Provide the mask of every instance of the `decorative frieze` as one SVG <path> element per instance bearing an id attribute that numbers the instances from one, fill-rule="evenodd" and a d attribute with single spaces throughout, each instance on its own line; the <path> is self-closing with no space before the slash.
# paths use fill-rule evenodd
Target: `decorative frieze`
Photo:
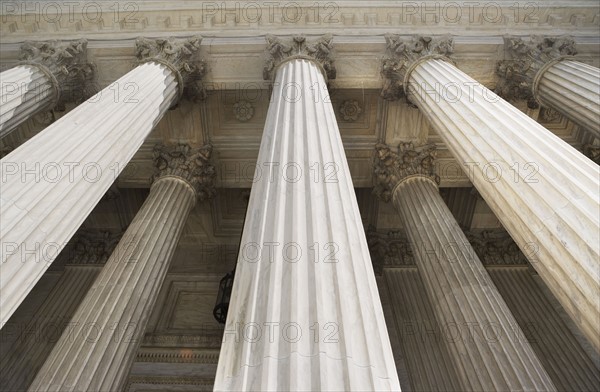
<path id="1" fill-rule="evenodd" d="M 216 174 L 214 166 L 209 163 L 212 151 L 212 146 L 208 144 L 199 148 L 193 148 L 186 144 L 179 144 L 171 146 L 159 145 L 155 146 L 153 154 L 154 158 L 155 174 L 152 180 L 155 182 L 164 177 L 177 177 L 186 181 L 192 186 L 200 200 L 205 200 L 211 197 L 215 194 L 215 187 L 214 183 Z"/>
<path id="2" fill-rule="evenodd" d="M 574 40 L 570 37 L 548 37 L 532 36 L 529 42 L 517 37 L 505 37 L 505 45 L 506 59 L 498 62 L 496 72 L 500 78 L 495 91 L 504 98 L 509 100 L 522 99 L 527 100 L 529 108 L 536 108 L 540 105 L 535 96 L 536 83 L 547 68 L 554 63 L 568 56 L 572 56 L 577 53 Z"/>
<path id="3" fill-rule="evenodd" d="M 300 35 L 292 37 L 292 40 L 284 41 L 279 37 L 269 34 L 266 37 L 267 43 L 266 56 L 266 60 L 263 72 L 263 79 L 270 80 L 273 78 L 275 69 L 281 64 L 286 61 L 299 58 L 312 60 L 319 64 L 327 79 L 335 79 L 336 75 L 336 68 L 334 63 L 333 38 L 332 34 L 327 34 L 311 43 L 307 42 L 306 37 Z"/>
<path id="4" fill-rule="evenodd" d="M 204 61 L 200 59 L 200 46 L 202 39 L 201 35 L 185 39 L 166 38 L 155 39 L 151 39 L 140 37 L 136 40 L 136 57 L 141 62 L 147 62 L 152 61 L 160 63 L 168 67 L 176 76 L 178 82 L 179 92 L 179 97 L 184 96 L 193 101 L 205 98 L 206 93 L 202 84 L 201 80 L 206 71 L 206 66 Z"/>
<path id="5" fill-rule="evenodd" d="M 54 91 L 53 104 L 56 109 L 65 111 L 65 103 L 70 102 L 80 103 L 92 96 L 97 91 L 93 81 L 96 73 L 95 65 L 87 61 L 87 39 L 81 39 L 73 41 L 27 41 L 21 45 L 20 65 L 35 65 L 48 77 Z"/>
<path id="6" fill-rule="evenodd" d="M 385 100 L 395 100 L 408 95 L 408 79 L 411 71 L 421 62 L 430 59 L 440 59 L 449 60 L 449 56 L 453 53 L 453 39 L 449 36 L 432 37 L 424 36 L 414 36 L 410 38 L 402 38 L 397 34 L 386 34 L 385 37 L 387 46 L 386 53 L 382 63 L 382 74 L 385 79 L 381 95 Z"/>
<path id="7" fill-rule="evenodd" d="M 386 145 L 382 143 L 378 144 L 375 149 L 376 153 L 374 168 L 375 183 L 374 192 L 380 198 L 387 202 L 391 200 L 392 194 L 395 187 L 408 177 L 417 176 L 426 177 L 439 184 L 439 176 L 435 174 L 434 165 L 437 153 L 434 145 L 427 145 L 415 148 L 412 142 L 400 143 L 397 153 L 393 151 Z"/>

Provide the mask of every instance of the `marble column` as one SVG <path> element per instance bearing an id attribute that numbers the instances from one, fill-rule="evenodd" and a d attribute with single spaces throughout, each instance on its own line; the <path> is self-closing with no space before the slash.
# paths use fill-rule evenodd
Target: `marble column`
<path id="1" fill-rule="evenodd" d="M 71 42 L 27 42 L 22 45 L 19 65 L 0 73 L 0 139 L 11 132 L 20 124 L 43 110 L 49 110 L 68 101 L 76 101 L 86 95 L 94 74 L 94 68 L 92 64 L 87 63 L 87 40 L 83 39 Z"/>
<path id="2" fill-rule="evenodd" d="M 184 92 L 185 83 L 190 82 L 190 91 L 195 88 L 194 82 L 201 76 L 203 68 L 197 57 L 201 38 L 192 38 L 180 41 L 137 39 L 137 57 L 142 63 L 111 85 L 70 112 L 0 160 L 1 199 L 0 208 L 0 323 L 4 323 L 31 289 L 62 248 L 75 232 L 142 144 L 146 137 L 166 112 Z"/>
<path id="3" fill-rule="evenodd" d="M 545 128 L 455 67 L 447 57 L 452 51 L 452 39 L 420 37 L 405 40 L 393 35 L 387 35 L 388 52 L 384 61 L 384 72 L 388 78 L 385 95 L 392 96 L 396 93 L 409 93 L 409 99 L 417 105 L 462 167 L 480 194 L 575 322 L 596 348 L 600 350 L 600 251 L 600 208 L 598 195 L 600 168 L 579 152 Z"/>
<path id="4" fill-rule="evenodd" d="M 71 318 L 118 242 L 120 235 L 106 232 L 84 232 L 76 235 L 76 240 L 68 245 L 59 257 L 67 263 L 59 280 L 33 318 L 23 329 L 21 334 L 0 361 L 0 389 L 8 391 L 26 391 L 63 332 L 70 326 Z"/>
<path id="5" fill-rule="evenodd" d="M 529 100 L 530 107 L 539 104 L 554 109 L 572 121 L 590 131 L 595 137 L 600 138 L 600 69 L 577 61 L 573 56 L 577 53 L 573 39 L 566 37 L 534 37 L 527 42 L 520 38 L 508 37 L 504 39 L 508 59 L 499 62 L 497 72 L 501 78 L 498 88 L 500 95 L 507 98 L 520 98 Z"/>
<path id="6" fill-rule="evenodd" d="M 437 184 L 439 180 L 434 172 L 435 147 L 430 145 L 416 150 L 410 143 L 401 144 L 397 154 L 384 145 L 378 145 L 375 177 L 378 182 L 376 190 L 385 201 L 392 201 L 400 216 L 412 249 L 417 266 L 459 376 L 464 390 L 480 391 L 503 390 L 555 390 L 553 384 L 482 264 L 439 193 Z"/>
<path id="7" fill-rule="evenodd" d="M 147 323 L 188 216 L 197 199 L 206 199 L 214 193 L 214 167 L 209 164 L 210 145 L 194 151 L 187 144 L 168 148 L 161 146 L 155 150 L 155 160 L 158 171 L 147 199 L 128 228 L 72 319 L 70 328 L 64 332 L 32 384 L 30 391 L 104 391 L 109 392 L 121 390 L 144 334 Z"/>
<path id="8" fill-rule="evenodd" d="M 273 391 L 278 390 L 356 390 L 399 391 L 400 387 L 371 262 L 352 182 L 333 108 L 327 96 L 326 78 L 336 75 L 332 59 L 332 36 L 325 36 L 313 43 L 307 43 L 303 37 L 295 37 L 287 43 L 269 35 L 265 78 L 275 74 L 272 97 L 263 133 L 253 185 L 241 242 L 234 284 L 214 387 L 216 391 L 235 390 Z"/>

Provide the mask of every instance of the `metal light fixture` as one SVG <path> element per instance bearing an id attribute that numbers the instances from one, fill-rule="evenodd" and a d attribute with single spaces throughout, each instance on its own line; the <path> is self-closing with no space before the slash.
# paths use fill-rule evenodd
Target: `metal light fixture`
<path id="1" fill-rule="evenodd" d="M 216 320 L 221 324 L 225 324 L 232 290 L 235 273 L 235 269 L 223 276 L 220 282 L 218 294 L 217 299 L 215 306 L 213 310 L 213 315 Z"/>

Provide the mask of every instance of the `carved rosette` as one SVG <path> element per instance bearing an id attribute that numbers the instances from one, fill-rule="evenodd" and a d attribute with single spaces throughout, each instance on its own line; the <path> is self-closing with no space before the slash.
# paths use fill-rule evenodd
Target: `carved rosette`
<path id="1" fill-rule="evenodd" d="M 347 100 L 341 103 L 339 108 L 339 112 L 343 120 L 351 122 L 357 121 L 359 117 L 362 112 L 362 109 L 358 101 L 354 100 Z"/>
<path id="2" fill-rule="evenodd" d="M 70 102 L 81 103 L 97 92 L 94 80 L 96 69 L 95 65 L 87 61 L 87 40 L 81 39 L 74 41 L 67 42 L 55 41 L 27 41 L 21 45 L 20 64 L 34 65 L 40 68 L 50 79 L 55 91 L 55 107 L 59 110 L 64 110 L 65 103 Z"/>
<path id="3" fill-rule="evenodd" d="M 272 80 L 274 76 L 274 70 L 283 62 L 295 58 L 300 58 L 313 60 L 321 66 L 325 74 L 328 79 L 335 79 L 336 75 L 336 69 L 334 64 L 333 37 L 330 33 L 309 44 L 304 36 L 294 36 L 291 41 L 285 42 L 281 39 L 275 36 L 268 34 L 266 37 L 267 44 L 265 65 L 263 71 L 263 78 L 266 80 Z"/>
<path id="4" fill-rule="evenodd" d="M 385 100 L 396 100 L 408 96 L 408 79 L 411 71 L 420 61 L 424 61 L 428 59 L 440 59 L 449 60 L 449 56 L 453 53 L 453 39 L 448 36 L 433 37 L 423 36 L 414 36 L 411 38 L 402 38 L 396 34 L 386 34 L 385 38 L 387 46 L 385 55 L 382 62 L 382 74 L 384 78 L 384 84 L 381 95 Z"/>
<path id="5" fill-rule="evenodd" d="M 212 146 L 208 144 L 199 148 L 192 148 L 186 144 L 179 144 L 171 146 L 159 145 L 155 146 L 153 154 L 154 156 L 155 174 L 153 178 L 154 183 L 160 179 L 166 177 L 177 177 L 185 181 L 192 186 L 200 200 L 205 200 L 211 198 L 215 193 L 215 187 L 214 183 L 216 175 L 215 168 L 210 162 L 210 158 L 212 151 Z"/>
<path id="6" fill-rule="evenodd" d="M 435 174 L 435 169 L 434 165 L 437 153 L 434 145 L 428 145 L 415 148 L 412 142 L 399 144 L 398 153 L 393 152 L 386 144 L 378 144 L 376 147 L 376 154 L 374 168 L 375 184 L 374 193 L 384 201 L 389 202 L 392 198 L 395 187 L 408 177 L 419 176 L 427 177 L 439 185 L 439 176 Z"/>
<path id="7" fill-rule="evenodd" d="M 243 100 L 236 102 L 233 106 L 233 112 L 236 119 L 241 122 L 245 122 L 251 120 L 254 115 L 254 108 L 252 104 L 247 101 Z"/>
<path id="8" fill-rule="evenodd" d="M 190 38 L 184 39 L 167 38 L 151 39 L 140 37 L 136 40 L 136 58 L 141 62 L 154 61 L 165 65 L 171 69 L 177 77 L 179 90 L 179 97 L 185 97 L 192 101 L 200 100 L 206 98 L 206 93 L 201 81 L 206 72 L 206 65 L 204 61 L 200 59 L 200 45 L 203 37 L 195 36 Z"/>
<path id="9" fill-rule="evenodd" d="M 577 53 L 574 40 L 570 37 L 545 37 L 533 36 L 529 41 L 525 41 L 521 38 L 513 37 L 504 37 L 506 60 L 499 61 L 496 68 L 496 72 L 500 79 L 496 88 L 496 93 L 507 100 L 522 99 L 527 100 L 529 108 L 536 109 L 539 105 L 535 97 L 535 83 L 547 68 L 547 66 L 567 56 L 572 56 Z"/>

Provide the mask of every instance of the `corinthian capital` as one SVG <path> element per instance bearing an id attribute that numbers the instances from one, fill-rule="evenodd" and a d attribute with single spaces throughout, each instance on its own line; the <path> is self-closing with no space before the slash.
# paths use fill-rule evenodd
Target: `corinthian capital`
<path id="1" fill-rule="evenodd" d="M 408 177 L 421 176 L 429 178 L 439 184 L 439 177 L 435 174 L 434 167 L 436 156 L 436 149 L 434 145 L 428 145 L 417 148 L 414 147 L 412 143 L 401 143 L 398 149 L 398 153 L 394 152 L 385 144 L 378 144 L 376 147 L 376 155 L 374 168 L 375 184 L 374 192 L 379 197 L 385 201 L 390 201 L 393 195 L 393 191 L 395 187 Z"/>
<path id="2" fill-rule="evenodd" d="M 270 80 L 274 77 L 273 73 L 279 64 L 289 59 L 298 58 L 310 59 L 320 64 L 328 79 L 335 79 L 336 75 L 336 70 L 333 57 L 333 35 L 327 34 L 309 44 L 304 36 L 295 36 L 291 39 L 284 42 L 283 40 L 275 36 L 271 35 L 266 36 L 267 45 L 266 54 L 266 60 L 263 72 L 263 76 L 265 80 Z"/>
<path id="3" fill-rule="evenodd" d="M 55 99 L 55 104 L 62 107 L 67 102 L 81 102 L 97 92 L 93 82 L 95 74 L 95 66 L 87 61 L 87 40 L 80 39 L 73 41 L 64 42 L 58 41 L 27 41 L 21 45 L 20 64 L 34 65 L 40 68 L 50 79 L 56 94 Z"/>
<path id="4" fill-rule="evenodd" d="M 414 36 L 410 38 L 402 38 L 397 34 L 386 34 L 385 38 L 387 46 L 385 55 L 382 64 L 382 74 L 385 80 L 382 92 L 382 97 L 389 100 L 395 100 L 407 95 L 408 81 L 409 74 L 419 62 L 434 58 L 447 59 L 453 52 L 453 39 L 448 36 L 435 37 L 419 36 Z"/>
<path id="5" fill-rule="evenodd" d="M 155 61 L 167 66 L 177 76 L 180 96 L 185 96 L 192 100 L 203 99 L 205 96 L 204 88 L 202 87 L 201 80 L 206 71 L 205 62 L 200 59 L 200 45 L 203 38 L 199 36 L 183 39 L 168 38 L 166 39 L 151 39 L 140 37 L 136 40 L 136 57 L 141 62 Z"/>
<path id="6" fill-rule="evenodd" d="M 200 200 L 205 200 L 211 197 L 215 194 L 214 180 L 216 175 L 214 166 L 210 162 L 210 158 L 212 151 L 212 146 L 208 144 L 199 148 L 192 148 L 186 144 L 179 144 L 171 146 L 159 145 L 155 146 L 153 154 L 154 156 L 155 174 L 153 178 L 154 182 L 165 177 L 177 177 L 189 183 L 195 191 Z"/>
<path id="7" fill-rule="evenodd" d="M 500 78 L 496 89 L 498 94 L 507 99 L 514 99 L 518 98 L 527 100 L 529 108 L 536 108 L 538 104 L 535 98 L 535 88 L 536 82 L 546 69 L 555 62 L 577 53 L 573 39 L 565 36 L 559 37 L 546 37 L 534 36 L 528 41 L 515 37 L 504 37 L 506 59 L 498 62 L 496 72 Z"/>

